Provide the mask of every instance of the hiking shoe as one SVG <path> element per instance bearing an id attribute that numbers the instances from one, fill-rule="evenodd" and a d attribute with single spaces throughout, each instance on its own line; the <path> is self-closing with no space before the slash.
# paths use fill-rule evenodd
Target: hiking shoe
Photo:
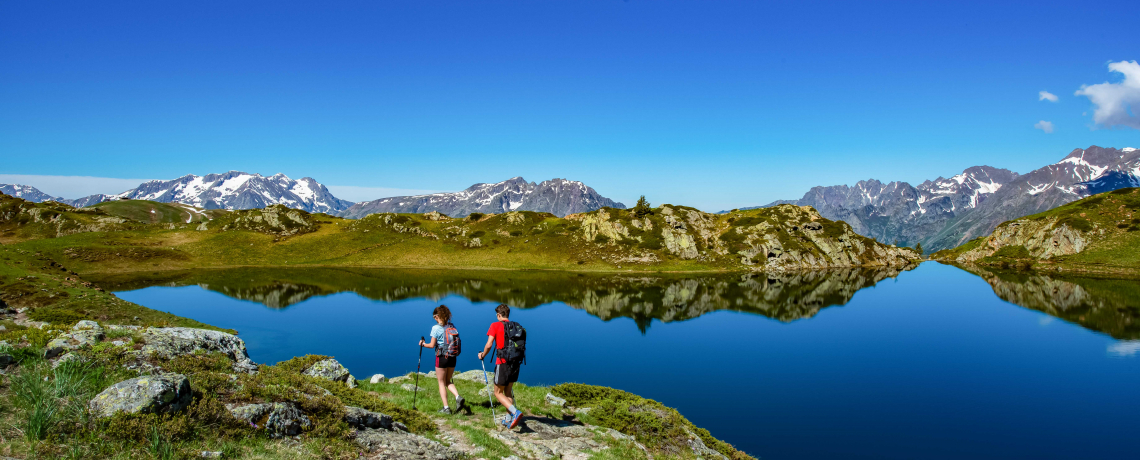
<path id="1" fill-rule="evenodd" d="M 515 428 L 518 424 L 521 418 L 522 414 L 522 412 L 520 408 L 512 417 L 509 426 L 509 428 Z"/>
<path id="2" fill-rule="evenodd" d="M 452 414 L 451 410 L 449 408 L 445 407 L 443 408 L 442 408 L 436 413 L 444 414 L 448 414 L 448 415 Z"/>
<path id="3" fill-rule="evenodd" d="M 455 398 L 456 404 L 456 412 L 460 411 L 464 408 L 466 403 L 464 398 L 460 397 L 462 396 L 458 396 Z"/>

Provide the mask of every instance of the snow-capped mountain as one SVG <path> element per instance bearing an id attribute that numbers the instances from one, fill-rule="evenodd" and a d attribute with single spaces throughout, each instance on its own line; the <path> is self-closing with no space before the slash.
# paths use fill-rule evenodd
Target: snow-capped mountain
<path id="1" fill-rule="evenodd" d="M 984 166 L 972 167 L 953 177 L 926 181 L 914 188 L 905 182 L 882 183 L 876 180 L 859 181 L 855 186 L 814 187 L 799 200 L 777 201 L 766 206 L 784 203 L 813 206 L 826 218 L 847 221 L 857 233 L 884 241 L 910 246 L 920 242 L 927 251 L 954 247 L 975 237 L 988 234 L 1000 223 L 1053 208 L 1093 194 L 1125 187 L 1140 186 L 1140 150 L 1133 148 L 1116 149 L 1093 146 L 1086 149 L 1076 149 L 1060 161 L 1023 175 L 1007 170 Z"/>
<path id="2" fill-rule="evenodd" d="M 883 183 L 874 179 L 861 181 L 852 186 L 843 185 L 811 188 L 800 200 L 779 201 L 766 206 L 785 203 L 812 206 L 828 219 L 846 221 L 859 233 L 886 242 L 897 242 L 901 245 L 912 245 L 939 231 L 947 222 L 956 216 L 970 211 L 984 202 L 1005 184 L 1016 178 L 1017 174 L 1008 170 L 984 166 L 974 166 L 953 177 L 926 181 L 916 187 L 906 182 Z"/>
<path id="3" fill-rule="evenodd" d="M 0 193 L 24 199 L 33 202 L 55 201 L 62 202 L 67 202 L 65 199 L 51 196 L 31 186 L 16 184 L 0 184 Z"/>
<path id="4" fill-rule="evenodd" d="M 486 213 L 500 213 L 517 210 L 548 212 L 560 216 L 575 213 L 592 211 L 604 207 L 625 208 L 624 204 L 615 202 L 598 194 L 595 190 L 581 182 L 562 179 L 554 179 L 535 184 L 520 177 L 516 177 L 502 182 L 490 184 L 476 184 L 460 192 L 384 198 L 372 201 L 357 203 L 342 213 L 343 217 L 358 218 L 371 214 L 383 212 L 416 213 L 435 211 L 454 217 L 465 216 L 473 212 Z"/>
<path id="5" fill-rule="evenodd" d="M 1091 195 L 1126 187 L 1140 186 L 1140 150 L 1133 148 L 1114 149 L 1092 146 L 1087 149 L 1076 149 L 1056 163 L 1043 167 L 1021 176 L 1005 185 L 988 200 L 969 213 L 956 218 L 943 229 L 928 239 L 930 248 L 945 248 L 954 247 L 976 237 L 990 234 L 998 224 L 1020 217 L 1045 211 Z"/>
<path id="6" fill-rule="evenodd" d="M 278 174 L 268 177 L 236 171 L 231 171 L 224 174 L 209 174 L 204 176 L 188 175 L 170 181 L 148 181 L 135 188 L 106 199 L 126 199 L 147 200 L 166 203 L 175 202 L 208 209 L 253 209 L 278 204 L 311 212 L 337 213 L 346 209 L 354 203 L 336 198 L 321 184 L 309 177 L 293 180 L 283 174 Z"/>

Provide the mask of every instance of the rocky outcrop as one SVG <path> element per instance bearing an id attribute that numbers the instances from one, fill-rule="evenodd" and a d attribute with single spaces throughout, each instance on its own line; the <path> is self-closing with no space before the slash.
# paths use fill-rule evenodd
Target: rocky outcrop
<path id="1" fill-rule="evenodd" d="M 360 407 L 346 406 L 346 414 L 344 418 L 345 422 L 354 427 L 360 429 L 380 429 L 393 430 L 393 420 L 391 416 L 385 414 L 369 411 Z"/>
<path id="2" fill-rule="evenodd" d="M 328 358 L 317 362 L 313 364 L 303 371 L 303 374 L 309 376 L 331 381 L 344 383 L 350 388 L 355 388 L 357 385 L 355 377 L 352 376 L 347 369 L 336 360 L 332 358 Z"/>
<path id="3" fill-rule="evenodd" d="M 189 381 L 183 374 L 165 374 L 140 377 L 119 382 L 104 390 L 89 402 L 89 410 L 98 416 L 107 417 L 119 412 L 130 413 L 172 413 L 182 410 L 190 404 L 192 397 Z"/>
<path id="4" fill-rule="evenodd" d="M 264 208 L 244 211 L 235 211 L 232 215 L 232 220 L 222 226 L 222 230 L 247 230 L 274 235 L 281 237 L 291 236 L 316 231 L 320 226 L 307 212 L 290 208 L 284 205 L 276 204 Z"/>
<path id="5" fill-rule="evenodd" d="M 311 421 L 295 404 L 287 402 L 280 403 L 251 404 L 235 407 L 230 410 L 232 415 L 236 418 L 244 421 L 257 428 L 265 430 L 272 437 L 295 436 L 314 427 Z"/>
<path id="6" fill-rule="evenodd" d="M 1050 259 L 1055 257 L 1079 253 L 1088 246 L 1092 237 L 1089 233 L 1096 230 L 1092 229 L 1088 232 L 1080 231 L 1054 217 L 1040 219 L 1020 219 L 1002 224 L 976 248 L 964 252 L 955 259 L 959 262 L 974 262 L 994 254 L 1003 247 L 1012 246 L 1024 247 L 1030 256 L 1039 259 Z"/>
<path id="7" fill-rule="evenodd" d="M 83 320 L 74 325 L 70 332 L 66 332 L 54 339 L 45 346 L 44 358 L 50 359 L 60 355 L 67 351 L 93 345 L 97 343 L 105 337 L 103 328 L 98 323 L 88 320 Z"/>
<path id="8" fill-rule="evenodd" d="M 152 354 L 160 358 L 170 359 L 180 355 L 193 353 L 197 351 L 214 352 L 221 352 L 234 361 L 234 371 L 253 373 L 258 368 L 249 357 L 244 341 L 234 335 L 218 331 L 180 327 L 173 328 L 148 328 L 143 333 L 146 344 L 142 349 L 143 354 Z"/>
<path id="9" fill-rule="evenodd" d="M 457 460 L 463 457 L 461 452 L 427 438 L 407 432 L 382 429 L 364 429 L 356 432 L 355 441 L 359 446 L 380 458 L 396 460 Z"/>

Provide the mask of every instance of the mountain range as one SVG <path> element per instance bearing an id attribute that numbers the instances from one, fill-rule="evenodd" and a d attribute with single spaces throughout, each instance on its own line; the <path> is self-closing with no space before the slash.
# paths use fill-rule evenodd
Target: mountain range
<path id="1" fill-rule="evenodd" d="M 476 184 L 460 192 L 384 198 L 355 204 L 340 215 L 344 218 L 359 218 L 369 214 L 385 212 L 408 213 L 421 213 L 435 210 L 452 217 L 461 217 L 473 213 L 501 213 L 517 210 L 523 210 L 547 212 L 563 217 L 569 214 L 587 212 L 606 207 L 625 208 L 624 204 L 602 196 L 593 189 L 581 182 L 557 178 L 539 183 L 528 182 L 520 176 L 505 181 L 489 184 Z"/>
<path id="2" fill-rule="evenodd" d="M 1120 188 L 1140 186 L 1140 150 L 1133 148 L 1116 149 L 1093 146 L 1086 149 L 1075 149 L 1058 162 L 1021 175 L 1011 171 L 987 166 L 974 166 L 948 179 L 940 177 L 915 186 L 905 182 L 882 183 L 874 179 L 861 181 L 852 186 L 842 185 L 813 187 L 801 199 L 777 201 L 761 207 L 787 203 L 815 207 L 824 218 L 847 221 L 857 233 L 884 241 L 910 246 L 920 243 L 928 251 L 955 247 L 973 238 L 988 234 L 1002 222 L 1054 208 L 1090 195 Z"/>
<path id="3" fill-rule="evenodd" d="M 461 192 L 387 198 L 359 203 L 355 203 L 337 198 L 323 185 L 310 177 L 294 180 L 282 174 L 265 176 L 237 171 L 231 171 L 223 174 L 188 175 L 172 180 L 148 181 L 133 189 L 114 195 L 99 194 L 71 200 L 52 196 L 28 185 L 0 184 L 0 192 L 35 202 L 56 201 L 79 207 L 91 206 L 106 201 L 133 199 L 169 203 L 180 203 L 206 209 L 255 209 L 277 204 L 307 211 L 354 218 L 380 212 L 421 212 L 436 211 L 452 216 L 461 217 L 473 212 L 498 213 L 515 210 L 550 212 L 561 217 L 568 214 L 592 211 L 604 207 L 624 208 L 623 204 L 602 196 L 582 182 L 559 179 L 553 179 L 536 184 L 517 177 L 494 184 L 476 184 Z"/>

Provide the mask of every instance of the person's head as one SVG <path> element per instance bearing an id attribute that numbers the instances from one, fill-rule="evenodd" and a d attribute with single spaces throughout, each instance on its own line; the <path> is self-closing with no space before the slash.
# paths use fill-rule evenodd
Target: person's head
<path id="1" fill-rule="evenodd" d="M 500 304 L 495 309 L 497 316 L 499 320 L 508 320 L 509 318 L 510 310 L 509 306 L 504 304 Z"/>
<path id="2" fill-rule="evenodd" d="M 451 313 L 449 309 L 444 305 L 439 305 L 433 312 L 433 316 L 440 325 L 445 325 L 450 321 L 451 317 Z"/>

